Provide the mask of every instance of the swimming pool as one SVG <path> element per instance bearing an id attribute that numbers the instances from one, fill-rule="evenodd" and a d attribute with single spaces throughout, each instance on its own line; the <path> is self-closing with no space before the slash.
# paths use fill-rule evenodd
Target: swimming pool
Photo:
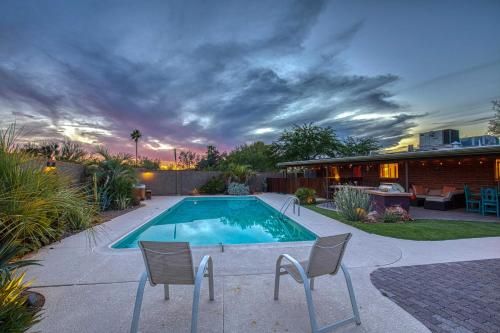
<path id="1" fill-rule="evenodd" d="M 316 236 L 287 217 L 281 217 L 279 212 L 256 197 L 250 196 L 243 197 L 204 197 L 186 198 L 140 227 L 136 229 L 116 242 L 111 247 L 116 249 L 129 248 L 136 248 L 139 240 L 160 241 L 188 241 L 192 245 L 242 244 L 301 241 L 315 240 Z"/>

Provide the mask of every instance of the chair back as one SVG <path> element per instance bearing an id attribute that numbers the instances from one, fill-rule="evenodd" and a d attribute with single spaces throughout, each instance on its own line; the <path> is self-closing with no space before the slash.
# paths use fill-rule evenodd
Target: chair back
<path id="1" fill-rule="evenodd" d="M 465 184 L 464 187 L 464 192 L 466 200 L 470 200 L 472 196 L 471 195 L 471 194 L 469 186 Z"/>
<path id="2" fill-rule="evenodd" d="M 332 274 L 333 275 L 337 273 L 339 268 L 348 242 L 351 237 L 351 233 L 337 235 L 317 238 L 310 252 L 308 265 L 306 273 L 309 278 L 315 277 L 328 274 Z"/>
<path id="3" fill-rule="evenodd" d="M 483 202 L 486 202 L 493 203 L 498 201 L 498 193 L 496 189 L 497 188 L 482 188 L 481 191 L 481 198 Z"/>
<path id="4" fill-rule="evenodd" d="M 149 280 L 151 285 L 162 284 L 194 284 L 195 279 L 192 255 L 189 242 L 166 242 L 144 241 L 140 241 L 139 246 L 141 250 L 146 267 Z"/>

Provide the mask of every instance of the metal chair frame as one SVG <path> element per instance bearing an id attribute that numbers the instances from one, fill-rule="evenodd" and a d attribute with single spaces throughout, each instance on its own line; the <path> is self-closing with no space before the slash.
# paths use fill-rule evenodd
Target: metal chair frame
<path id="1" fill-rule="evenodd" d="M 214 301 L 214 289 L 213 266 L 212 260 L 209 255 L 205 255 L 202 259 L 196 273 L 194 285 L 191 325 L 191 333 L 196 333 L 198 325 L 199 303 L 201 284 L 203 280 L 203 277 L 208 277 L 209 283 L 209 300 Z M 136 299 L 133 312 L 133 317 L 130 330 L 131 333 L 136 333 L 138 330 L 140 314 L 146 282 L 150 280 L 149 275 L 149 266 L 147 269 L 141 276 L 136 295 Z M 169 285 L 164 283 L 164 296 L 165 300 L 169 300 Z"/>
<path id="2" fill-rule="evenodd" d="M 341 269 L 343 273 L 349 294 L 353 315 L 353 316 L 319 328 L 317 323 L 314 304 L 313 302 L 311 290 L 314 290 L 314 278 L 309 278 L 300 263 L 293 257 L 287 254 L 283 254 L 278 257 L 276 264 L 275 281 L 274 300 L 278 300 L 279 296 L 280 276 L 289 273 L 281 271 L 282 266 L 281 263 L 283 259 L 285 259 L 295 266 L 301 276 L 302 282 L 305 292 L 312 333 L 323 333 L 331 331 L 341 326 L 354 322 L 358 325 L 360 325 L 361 321 L 357 304 L 349 272 L 344 264 L 341 264 Z"/>

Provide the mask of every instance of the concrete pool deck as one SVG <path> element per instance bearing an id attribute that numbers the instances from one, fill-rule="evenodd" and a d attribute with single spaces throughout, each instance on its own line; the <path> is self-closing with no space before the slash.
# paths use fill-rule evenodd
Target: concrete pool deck
<path id="1" fill-rule="evenodd" d="M 28 278 L 33 278 L 35 289 L 45 295 L 44 320 L 32 329 L 41 332 L 128 332 L 138 279 L 144 268 L 140 252 L 136 249 L 109 249 L 110 244 L 184 198 L 182 197 L 156 197 L 143 207 L 109 221 L 95 232 L 96 241 L 90 246 L 85 232 L 74 235 L 40 250 L 31 257 L 44 261 L 41 267 L 33 266 L 28 269 Z M 218 246 L 194 248 L 194 260 L 198 263 L 202 255 L 210 254 L 214 260 L 215 278 L 215 302 L 208 302 L 208 288 L 204 284 L 200 305 L 199 332 L 306 332 L 310 330 L 303 288 L 289 277 L 282 278 L 280 301 L 273 301 L 274 266 L 278 255 L 285 252 L 302 259 L 308 254 L 311 242 L 241 245 L 226 245 L 224 254 Z M 500 258 L 500 237 L 433 242 L 399 240 L 370 234 L 303 208 L 300 216 L 294 215 L 290 208 L 286 215 L 320 236 L 348 232 L 353 234 L 344 261 L 349 268 L 360 309 L 362 326 L 347 325 L 338 332 L 429 332 L 426 327 L 397 305 L 382 295 L 370 282 L 370 273 L 379 267 L 413 265 L 457 261 Z M 193 286 L 171 286 L 171 301 L 163 301 L 163 288 L 147 286 L 145 294 L 140 326 L 141 332 L 189 332 Z M 313 296 L 321 325 L 350 315 L 348 296 L 342 275 L 318 278 Z M 263 194 L 258 197 L 277 209 L 281 207 L 285 196 L 277 194 Z"/>

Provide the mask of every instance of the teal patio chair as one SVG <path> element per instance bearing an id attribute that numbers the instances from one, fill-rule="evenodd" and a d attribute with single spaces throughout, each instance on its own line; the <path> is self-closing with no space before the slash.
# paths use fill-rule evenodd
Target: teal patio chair
<path id="1" fill-rule="evenodd" d="M 482 206 L 480 198 L 474 198 L 474 196 L 471 191 L 468 185 L 464 185 L 464 189 L 466 204 L 466 212 L 474 212 L 481 213 Z"/>
<path id="2" fill-rule="evenodd" d="M 482 188 L 481 191 L 481 211 L 482 215 L 486 215 L 488 213 L 495 213 L 498 218 L 500 215 L 500 206 L 498 200 L 498 192 L 496 188 Z"/>

